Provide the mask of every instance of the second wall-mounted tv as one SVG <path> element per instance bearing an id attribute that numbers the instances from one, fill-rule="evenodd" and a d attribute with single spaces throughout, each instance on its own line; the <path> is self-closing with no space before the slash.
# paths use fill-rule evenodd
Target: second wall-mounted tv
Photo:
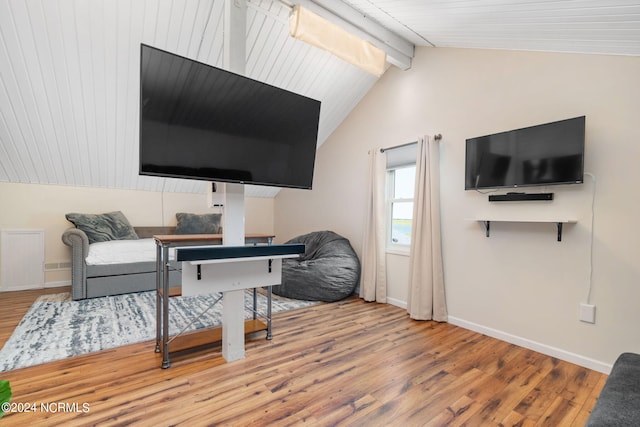
<path id="1" fill-rule="evenodd" d="M 465 190 L 508 187 L 512 188 L 545 185 L 582 183 L 584 174 L 585 116 L 573 118 L 474 138 L 466 139 Z"/>
<path id="2" fill-rule="evenodd" d="M 312 185 L 320 110 L 319 101 L 165 51 L 141 44 L 140 103 L 140 174 L 156 176 L 310 189 Z"/>

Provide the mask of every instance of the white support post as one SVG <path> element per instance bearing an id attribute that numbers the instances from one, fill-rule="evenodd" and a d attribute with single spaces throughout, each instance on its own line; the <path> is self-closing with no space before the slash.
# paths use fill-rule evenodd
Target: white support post
<path id="1" fill-rule="evenodd" d="M 222 346 L 222 354 L 227 363 L 245 358 L 244 343 L 244 289 L 223 291 Z M 225 191 L 225 199 L 223 219 L 223 245 L 232 246 L 244 245 L 245 234 L 244 229 L 244 184 L 227 184 Z"/>
<path id="2" fill-rule="evenodd" d="M 244 75 L 246 66 L 246 16 L 247 6 L 245 0 L 225 0 L 225 10 L 223 34 L 223 64 L 224 68 L 237 74 Z"/>
<path id="3" fill-rule="evenodd" d="M 245 291 L 242 289 L 223 292 L 222 346 L 222 356 L 228 362 L 239 360 L 245 358 L 244 335 L 244 295 Z"/>
<path id="4" fill-rule="evenodd" d="M 225 0 L 223 55 L 224 68 L 237 74 L 244 75 L 246 62 L 246 12 L 247 8 L 245 0 Z M 222 348 L 222 355 L 228 363 L 245 357 L 244 344 L 244 290 L 223 291 Z M 234 246 L 243 245 L 245 237 L 244 222 L 244 184 L 226 184 L 223 220 L 223 245 Z"/>
<path id="5" fill-rule="evenodd" d="M 230 246 L 240 246 L 244 245 L 245 235 L 245 231 L 244 184 L 226 183 L 224 195 L 224 211 L 222 219 L 223 233 L 223 245 Z"/>

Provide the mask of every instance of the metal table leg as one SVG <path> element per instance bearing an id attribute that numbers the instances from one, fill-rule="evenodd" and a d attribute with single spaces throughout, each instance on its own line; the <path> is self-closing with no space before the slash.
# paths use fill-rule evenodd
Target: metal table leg
<path id="1" fill-rule="evenodd" d="M 253 319 L 256 320 L 257 318 L 257 305 L 258 307 L 257 300 L 257 288 L 253 288 Z"/>
<path id="2" fill-rule="evenodd" d="M 168 247 L 163 245 L 162 248 L 162 272 L 163 270 L 162 285 L 163 289 L 162 296 L 162 344 L 163 352 L 162 368 L 170 368 L 169 353 L 169 315 L 168 311 L 169 297 L 169 264 Z"/>
<path id="3" fill-rule="evenodd" d="M 267 332 L 266 339 L 271 341 L 272 337 L 272 286 L 267 286 Z"/>
<path id="4" fill-rule="evenodd" d="M 155 353 L 161 353 L 161 348 L 160 344 L 161 340 L 161 318 L 162 314 L 161 299 L 161 255 L 162 257 L 161 248 L 159 242 L 156 242 L 156 340 Z"/>

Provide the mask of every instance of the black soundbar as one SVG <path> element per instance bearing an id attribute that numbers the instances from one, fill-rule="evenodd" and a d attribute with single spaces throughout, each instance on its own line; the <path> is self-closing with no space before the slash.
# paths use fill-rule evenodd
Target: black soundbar
<path id="1" fill-rule="evenodd" d="M 548 201 L 553 200 L 554 193 L 524 193 L 510 192 L 510 193 L 499 195 L 489 195 L 487 199 L 491 202 L 498 201 L 541 201 L 539 200 Z"/>
<path id="2" fill-rule="evenodd" d="M 305 253 L 305 244 L 295 243 L 287 244 L 260 245 L 254 246 L 223 246 L 221 245 L 213 246 L 176 248 L 176 261 L 199 261 L 219 259 L 261 257 L 265 257 L 283 255 L 297 255 Z"/>

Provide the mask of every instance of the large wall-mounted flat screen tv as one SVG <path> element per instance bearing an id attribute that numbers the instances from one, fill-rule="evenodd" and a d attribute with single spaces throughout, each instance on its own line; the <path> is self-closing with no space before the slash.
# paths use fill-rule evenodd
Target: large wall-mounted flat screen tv
<path id="1" fill-rule="evenodd" d="M 573 118 L 484 136 L 466 139 L 465 190 L 507 187 L 521 187 L 560 184 L 574 184 L 583 182 L 584 166 L 585 124 L 586 120 L 585 116 Z"/>
<path id="2" fill-rule="evenodd" d="M 140 155 L 139 174 L 144 175 L 310 189 L 312 184 L 321 102 L 234 73 L 142 44 L 141 50 L 140 99 Z"/>

